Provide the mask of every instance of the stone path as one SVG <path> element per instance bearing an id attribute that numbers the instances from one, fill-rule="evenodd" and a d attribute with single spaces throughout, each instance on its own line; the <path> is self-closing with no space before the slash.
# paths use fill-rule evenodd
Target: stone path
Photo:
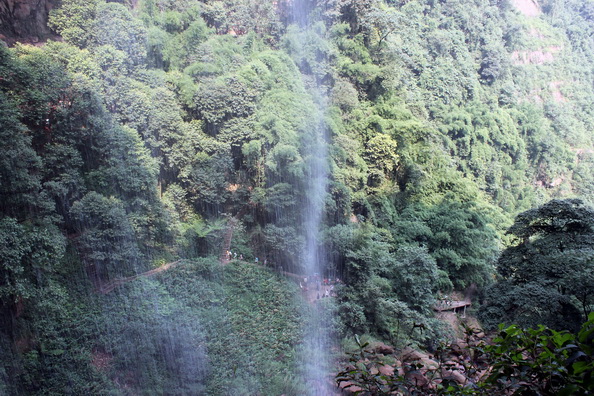
<path id="1" fill-rule="evenodd" d="M 111 281 L 98 287 L 97 292 L 103 294 L 107 294 L 109 293 L 119 286 L 128 282 L 138 279 L 138 278 L 151 276 L 165 271 L 179 264 L 181 260 L 178 260 L 173 262 L 167 263 L 160 266 L 151 270 L 133 276 L 122 278 L 118 278 Z"/>

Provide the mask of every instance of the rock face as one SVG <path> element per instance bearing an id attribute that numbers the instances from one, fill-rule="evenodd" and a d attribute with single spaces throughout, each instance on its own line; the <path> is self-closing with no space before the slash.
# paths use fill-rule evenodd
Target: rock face
<path id="1" fill-rule="evenodd" d="M 538 17 L 541 13 L 541 8 L 537 0 L 512 0 L 511 3 L 523 14 L 528 17 Z"/>
<path id="2" fill-rule="evenodd" d="M 46 40 L 51 37 L 56 37 L 49 28 L 47 24 L 49 12 L 56 4 L 58 0 L 0 0 L 0 39 L 11 45 L 16 42 L 35 43 Z"/>

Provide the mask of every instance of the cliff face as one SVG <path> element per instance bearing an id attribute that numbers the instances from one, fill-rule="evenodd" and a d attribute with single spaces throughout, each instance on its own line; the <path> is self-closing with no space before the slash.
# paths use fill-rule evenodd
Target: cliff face
<path id="1" fill-rule="evenodd" d="M 57 4 L 57 0 L 0 0 L 0 39 L 11 45 L 17 42 L 35 43 L 56 37 L 47 26 L 49 11 Z"/>

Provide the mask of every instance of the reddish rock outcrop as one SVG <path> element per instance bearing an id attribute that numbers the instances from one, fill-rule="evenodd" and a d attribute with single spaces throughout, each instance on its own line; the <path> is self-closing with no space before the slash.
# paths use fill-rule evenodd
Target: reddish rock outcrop
<path id="1" fill-rule="evenodd" d="M 35 43 L 45 41 L 49 38 L 56 38 L 55 34 L 50 30 L 47 24 L 50 10 L 56 5 L 57 0 L 0 0 L 0 40 L 5 41 L 8 45 L 12 45 L 16 42 Z"/>

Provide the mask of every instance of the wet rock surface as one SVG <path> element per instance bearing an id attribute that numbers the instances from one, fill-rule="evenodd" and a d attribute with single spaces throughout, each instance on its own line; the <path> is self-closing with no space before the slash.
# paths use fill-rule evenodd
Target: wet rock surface
<path id="1" fill-rule="evenodd" d="M 0 0 L 0 39 L 9 45 L 19 42 L 33 44 L 45 41 L 49 38 L 58 38 L 47 25 L 50 10 L 54 8 L 57 4 L 57 0 Z"/>

